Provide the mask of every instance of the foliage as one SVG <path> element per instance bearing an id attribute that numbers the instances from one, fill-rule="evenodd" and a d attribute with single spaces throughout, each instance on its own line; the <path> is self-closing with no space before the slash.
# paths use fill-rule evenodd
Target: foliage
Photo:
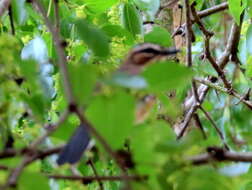
<path id="1" fill-rule="evenodd" d="M 228 145 L 229 151 L 250 152 L 252 143 L 250 127 L 252 123 L 250 95 L 252 68 L 252 23 L 252 2 L 248 0 L 227 0 L 228 6 L 214 14 L 210 14 L 201 20 L 206 29 L 215 33 L 210 42 L 210 52 L 217 64 L 227 49 L 229 41 L 228 36 L 234 22 L 237 28 L 242 25 L 236 36 L 236 43 L 226 59 L 225 70 L 220 66 L 220 73 L 207 57 L 206 38 L 199 23 L 192 23 L 195 39 L 192 43 L 192 67 L 185 67 L 188 50 L 185 46 L 181 48 L 177 59 L 160 60 L 148 65 L 139 75 L 131 76 L 121 74 L 116 71 L 132 48 L 138 44 L 149 43 L 170 47 L 177 45 L 171 29 L 161 24 L 167 22 L 167 15 L 179 16 L 168 6 L 157 0 L 13 0 L 9 9 L 1 18 L 0 24 L 0 184 L 3 189 L 15 186 L 19 189 L 63 189 L 101 189 L 112 190 L 123 189 L 127 184 L 118 165 L 99 138 L 90 132 L 95 145 L 86 151 L 81 160 L 74 166 L 66 165 L 58 166 L 55 161 L 58 154 L 43 155 L 43 151 L 57 147 L 67 142 L 80 122 L 81 117 L 73 112 L 61 121 L 62 112 L 69 111 L 69 98 L 66 80 L 69 82 L 76 104 L 84 116 L 103 138 L 108 145 L 127 167 L 127 175 L 148 178 L 143 180 L 129 180 L 132 189 L 137 190 L 169 189 L 174 190 L 200 190 L 215 189 L 248 190 L 252 187 L 250 163 L 238 162 L 223 163 L 223 155 L 212 155 L 210 150 Z M 188 129 L 181 140 L 176 139 L 176 122 L 185 123 L 189 110 L 194 106 L 186 107 L 189 94 L 194 99 L 191 79 L 195 79 L 197 88 L 207 79 L 210 87 L 203 98 L 201 106 L 196 106 L 193 112 L 198 114 L 200 121 L 190 123 Z M 54 176 L 73 176 L 77 174 L 82 177 L 93 176 L 120 176 L 120 180 L 75 180 L 71 179 L 59 180 Z M 207 1 L 203 0 L 190 1 L 190 4 L 197 2 L 196 9 L 200 11 L 222 3 L 222 0 Z M 210 162 L 216 159 L 214 163 L 206 163 L 202 166 L 196 166 L 191 157 L 196 158 L 203 153 L 211 157 Z M 59 127 L 47 136 L 48 129 L 54 125 Z M 233 85 L 229 90 L 223 76 Z M 147 95 L 154 97 L 150 102 L 144 102 Z M 44 134 L 46 139 L 34 145 Z M 179 34 L 185 42 L 187 35 Z M 67 80 L 64 71 L 64 60 L 67 73 Z M 200 123 L 204 131 L 198 129 Z M 183 12 L 187 8 L 184 4 Z M 210 78 L 219 80 L 214 82 Z M 63 49 L 63 55 L 59 53 Z"/>

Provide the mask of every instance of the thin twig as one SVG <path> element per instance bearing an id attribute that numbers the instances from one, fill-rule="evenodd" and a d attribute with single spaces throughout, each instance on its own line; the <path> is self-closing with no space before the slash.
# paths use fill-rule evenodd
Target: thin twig
<path id="1" fill-rule="evenodd" d="M 14 149 L 8 149 L 2 152 L 0 152 L 0 159 L 3 159 L 13 157 L 20 154 L 21 151 L 18 151 Z"/>
<path id="2" fill-rule="evenodd" d="M 48 18 L 46 14 L 46 12 L 43 7 L 38 0 L 32 0 L 33 3 L 37 8 L 43 17 L 48 28 L 53 37 L 58 55 L 58 64 L 60 68 L 61 74 L 63 78 L 63 82 L 66 95 L 67 95 L 69 106 L 69 108 L 71 112 L 75 112 L 76 114 L 79 118 L 81 122 L 82 123 L 87 125 L 82 125 L 87 127 L 89 132 L 100 142 L 106 151 L 116 162 L 120 168 L 123 173 L 124 176 L 127 177 L 125 169 L 118 159 L 117 158 L 116 154 L 114 153 L 112 149 L 106 141 L 98 132 L 88 121 L 81 112 L 76 104 L 73 94 L 72 87 L 70 81 L 69 75 L 68 74 L 67 67 L 66 62 L 67 64 L 65 53 L 63 48 L 61 44 L 61 40 L 60 39 L 59 34 L 52 24 Z"/>
<path id="3" fill-rule="evenodd" d="M 195 4 L 194 2 L 191 6 L 191 11 L 194 18 L 194 23 L 195 21 L 198 25 L 200 29 L 203 33 L 205 36 L 210 36 L 210 37 L 214 35 L 214 33 L 210 31 L 207 30 L 201 20 L 198 14 L 197 13 L 196 9 L 195 8 Z"/>
<path id="4" fill-rule="evenodd" d="M 42 15 L 48 28 L 52 34 L 55 41 L 55 45 L 58 53 L 59 55 L 59 68 L 60 66 L 62 72 L 61 73 L 63 77 L 64 81 L 63 82 L 66 89 L 66 92 L 68 95 L 69 104 L 71 105 L 71 103 L 75 102 L 74 99 L 72 92 L 72 88 L 71 87 L 67 69 L 66 64 L 66 57 L 64 51 L 61 46 L 60 44 L 60 40 L 59 35 L 55 30 L 53 26 L 47 17 L 44 9 L 41 4 L 37 0 L 33 0 L 33 2 L 37 7 L 39 11 Z M 81 122 L 87 125 L 89 129 L 89 130 L 98 140 L 104 147 L 107 152 L 113 157 L 116 158 L 116 157 L 113 151 L 101 135 L 97 132 L 95 128 L 91 126 L 91 125 L 82 114 L 75 104 L 72 104 L 72 109 L 74 109 L 70 111 L 75 111 Z"/>
<path id="5" fill-rule="evenodd" d="M 9 18 L 10 22 L 11 30 L 12 35 L 15 35 L 15 26 L 14 25 L 13 12 L 11 4 L 8 9 Z"/>
<path id="6" fill-rule="evenodd" d="M 230 93 L 232 93 L 232 88 L 231 84 L 227 79 L 224 73 L 224 72 L 214 59 L 211 54 L 210 51 L 210 36 L 205 36 L 205 55 L 207 59 L 208 59 L 212 66 L 218 74 L 218 75 L 222 80 L 224 84 L 224 85 L 228 90 L 229 88 Z"/>
<path id="7" fill-rule="evenodd" d="M 236 103 L 234 104 L 237 105 L 245 100 L 250 100 L 250 98 L 251 88 L 249 88 L 245 94 L 238 99 L 240 100 Z"/>
<path id="8" fill-rule="evenodd" d="M 225 67 L 229 60 L 231 53 L 238 49 L 238 44 L 237 40 L 241 39 L 240 38 L 240 34 L 241 32 L 242 19 L 240 23 L 240 25 L 237 25 L 236 22 L 233 22 L 230 33 L 227 43 L 226 48 L 223 54 L 219 60 L 218 59 L 217 63 L 220 67 L 222 70 Z M 241 17 L 241 20 L 243 17 L 243 14 Z"/>
<path id="9" fill-rule="evenodd" d="M 214 6 L 198 12 L 197 13 L 200 18 L 203 18 L 211 15 L 225 10 L 228 9 L 228 2 L 224 2 L 222 3 Z M 156 15 L 159 15 L 164 9 L 171 8 L 174 6 L 172 5 L 178 1 L 176 0 L 174 0 L 170 2 L 165 5 L 161 6 L 160 7 L 160 8 Z"/>
<path id="10" fill-rule="evenodd" d="M 32 150 L 34 151 L 27 151 L 25 156 L 21 163 L 15 168 L 12 171 L 9 176 L 7 180 L 7 183 L 0 189 L 3 190 L 7 189 L 10 187 L 16 187 L 18 180 L 21 174 L 21 173 L 25 167 L 34 161 L 38 159 L 43 159 L 48 156 L 52 154 L 58 153 L 62 148 L 63 147 L 55 147 L 57 148 L 47 149 L 49 150 L 38 151 Z"/>
<path id="11" fill-rule="evenodd" d="M 23 148 L 19 150 L 15 149 L 8 149 L 2 152 L 0 152 L 0 159 L 2 159 L 14 157 L 18 155 L 18 156 L 27 155 L 32 155 L 36 154 L 36 159 L 42 159 L 52 154 L 57 153 L 62 149 L 62 146 L 58 146 L 60 147 L 49 148 L 44 150 L 36 149 L 29 149 L 29 147 Z"/>
<path id="12" fill-rule="evenodd" d="M 95 127 L 93 127 L 89 121 L 85 118 L 81 111 L 77 108 L 78 109 L 74 110 L 76 114 L 79 118 L 79 119 L 83 125 L 84 126 L 86 126 L 89 132 L 94 135 L 99 142 L 101 143 L 105 150 L 115 161 L 121 169 L 122 172 L 125 173 L 125 168 L 123 164 L 117 156 L 113 150 L 106 141 L 98 132 Z"/>
<path id="13" fill-rule="evenodd" d="M 0 165 L 0 170 L 9 170 L 10 168 L 6 166 L 2 165 Z"/>
<path id="14" fill-rule="evenodd" d="M 36 147 L 36 146 L 40 144 L 52 133 L 67 119 L 70 113 L 68 109 L 66 109 L 59 118 L 57 122 L 53 124 L 50 124 L 46 127 L 44 128 L 46 129 L 45 134 L 44 134 L 37 139 L 37 140 L 33 142 L 30 146 L 31 149 Z"/>
<path id="15" fill-rule="evenodd" d="M 58 34 L 59 31 L 60 23 L 59 8 L 59 0 L 52 0 L 54 1 L 54 5 L 55 19 L 55 25 L 56 31 Z"/>
<path id="16" fill-rule="evenodd" d="M 45 23 L 49 30 L 52 35 L 53 39 L 56 49 L 58 56 L 58 63 L 63 81 L 65 93 L 67 97 L 69 105 L 71 105 L 75 104 L 74 100 L 74 96 L 72 91 L 72 87 L 70 81 L 69 74 L 67 70 L 67 61 L 63 46 L 62 47 L 62 42 L 60 38 L 59 34 L 56 29 L 55 29 L 47 16 L 46 12 L 41 3 L 37 0 L 33 0 L 32 2 L 41 14 L 43 16 Z"/>
<path id="17" fill-rule="evenodd" d="M 9 187 L 16 187 L 18 179 L 21 173 L 26 166 L 34 160 L 34 157 L 32 156 L 29 156 L 25 157 L 19 165 L 14 169 L 13 170 L 10 174 L 8 178 L 7 184 L 5 186 L 6 190 Z"/>
<path id="18" fill-rule="evenodd" d="M 199 109 L 203 112 L 207 119 L 208 119 L 215 129 L 221 140 L 223 144 L 227 149 L 228 147 L 226 143 L 225 144 L 225 139 L 223 134 L 214 121 L 211 117 L 209 113 L 200 105 L 199 104 Z"/>
<path id="19" fill-rule="evenodd" d="M 199 117 L 197 113 L 194 113 L 193 117 L 196 127 L 198 127 L 201 132 L 204 139 L 207 139 L 207 136 L 205 131 L 203 127 Z"/>
<path id="20" fill-rule="evenodd" d="M 199 96 L 197 90 L 197 86 L 195 81 L 193 78 L 192 82 L 192 86 L 193 94 L 195 99 L 199 104 L 200 101 Z"/>
<path id="21" fill-rule="evenodd" d="M 92 169 L 94 174 L 97 179 L 98 185 L 99 183 L 100 190 L 104 190 L 104 189 L 103 185 L 102 180 L 99 179 L 98 173 L 92 160 L 90 159 L 87 163 L 89 164 Z"/>
<path id="22" fill-rule="evenodd" d="M 218 91 L 225 93 L 234 97 L 238 99 L 239 99 L 239 101 L 246 105 L 248 108 L 252 110 L 252 102 L 248 100 L 247 100 L 242 96 L 240 94 L 233 90 L 233 91 L 231 94 L 229 90 L 224 87 L 220 86 L 209 81 L 204 79 L 196 78 L 195 77 L 195 81 L 203 84 Z"/>
<path id="23" fill-rule="evenodd" d="M 241 29 L 241 24 L 239 27 L 234 21 L 233 24 L 231 28 L 231 30 L 226 48 L 219 60 L 217 60 L 217 63 L 221 69 L 225 69 L 224 68 L 227 64 L 229 60 L 229 56 L 231 55 L 232 51 L 232 50 L 237 48 L 236 38 L 240 39 L 239 38 Z M 197 106 L 198 103 L 194 100 L 190 100 L 193 98 L 189 98 L 185 103 L 189 109 L 184 118 L 185 118 L 183 122 L 180 125 L 180 131 L 177 137 L 177 139 L 180 139 L 184 134 L 188 126 L 190 121 L 198 107 Z M 201 85 L 198 89 L 198 93 L 200 98 L 200 102 L 202 103 L 209 89 L 209 87 L 205 85 Z M 211 81 L 213 77 L 209 77 L 205 80 Z"/>
<path id="24" fill-rule="evenodd" d="M 78 176 L 72 176 L 54 175 L 48 175 L 48 177 L 53 179 L 70 180 L 74 180 L 88 182 L 100 180 L 103 181 L 120 181 L 125 180 L 129 181 L 130 180 L 139 181 L 146 180 L 147 178 L 147 176 L 127 176 L 125 179 L 125 176 L 96 176 L 98 177 L 92 176 L 84 176 L 86 177 Z"/>
<path id="25" fill-rule="evenodd" d="M 222 3 L 218 5 L 212 7 L 204 10 L 202 11 L 197 12 L 197 14 L 200 19 L 211 15 L 219 12 L 222 11 L 226 10 L 228 8 L 228 4 L 229 3 L 226 2 Z M 185 27 L 185 23 L 178 28 L 175 30 L 180 30 L 180 29 Z M 176 33 L 176 35 L 181 34 L 180 32 L 176 31 L 174 31 L 173 33 L 173 37 Z M 194 18 L 193 20 L 192 18 L 192 24 L 196 23 L 195 22 Z"/>
<path id="26" fill-rule="evenodd" d="M 207 153 L 191 157 L 186 160 L 190 161 L 192 164 L 196 165 L 207 164 L 213 162 L 224 162 L 228 161 L 235 162 L 252 162 L 252 152 L 232 152 L 222 148 L 212 148 L 211 153 Z"/>
<path id="27" fill-rule="evenodd" d="M 185 19 L 186 25 L 186 65 L 190 67 L 192 66 L 192 53 L 191 49 L 192 39 L 192 28 L 191 15 L 190 17 L 191 13 L 190 4 L 189 0 L 184 0 L 186 15 Z"/>
<path id="28" fill-rule="evenodd" d="M 210 52 L 210 39 L 213 35 L 213 32 L 211 32 L 207 30 L 197 14 L 194 4 L 191 6 L 192 14 L 193 16 L 195 21 L 198 25 L 200 30 L 201 30 L 204 35 L 205 41 L 205 55 L 206 57 L 209 61 L 218 74 L 219 76 L 222 80 L 226 88 L 230 89 L 231 91 L 231 85 L 226 78 L 224 72 L 217 63 L 212 56 Z"/>

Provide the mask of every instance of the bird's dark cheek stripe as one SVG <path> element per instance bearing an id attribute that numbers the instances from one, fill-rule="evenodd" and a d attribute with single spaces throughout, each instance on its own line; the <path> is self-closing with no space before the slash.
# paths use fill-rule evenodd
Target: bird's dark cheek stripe
<path id="1" fill-rule="evenodd" d="M 139 53 L 143 53 L 154 54 L 158 54 L 162 51 L 161 50 L 157 50 L 152 48 L 147 48 L 143 49 L 139 51 L 137 52 Z"/>

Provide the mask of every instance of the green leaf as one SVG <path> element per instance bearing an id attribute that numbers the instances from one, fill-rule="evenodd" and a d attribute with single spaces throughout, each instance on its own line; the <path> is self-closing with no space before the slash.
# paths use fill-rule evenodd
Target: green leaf
<path id="1" fill-rule="evenodd" d="M 33 93 L 30 95 L 28 95 L 24 93 L 20 95 L 23 101 L 30 107 L 35 118 L 39 120 L 39 121 L 43 121 L 44 119 L 44 115 L 46 112 L 49 106 L 49 103 L 44 97 L 41 93 Z"/>
<path id="2" fill-rule="evenodd" d="M 19 181 L 19 185 L 18 183 L 19 190 L 35 190 L 33 189 L 40 190 L 49 190 L 49 181 L 47 177 L 38 172 L 23 171 L 21 175 Z"/>
<path id="3" fill-rule="evenodd" d="M 171 46 L 172 44 L 172 39 L 170 34 L 166 29 L 162 27 L 157 26 L 155 27 L 154 27 L 152 31 L 146 34 L 145 33 L 144 40 L 146 42 L 148 42 L 158 44 L 162 46 Z"/>
<path id="4" fill-rule="evenodd" d="M 125 29 L 126 29 L 134 36 L 135 36 L 142 33 L 142 21 L 138 11 L 135 6 L 131 3 L 125 3 L 123 6 L 122 19 L 122 23 Z"/>
<path id="5" fill-rule="evenodd" d="M 23 25 L 25 23 L 27 16 L 26 10 L 25 7 L 25 2 L 27 1 L 23 0 L 12 0 L 11 2 L 12 12 L 13 10 L 13 15 L 14 19 L 18 25 Z"/>
<path id="6" fill-rule="evenodd" d="M 14 37 L 14 36 L 4 33 L 0 35 L 0 63 L 1 65 L 4 64 L 8 66 L 10 66 L 9 62 L 10 63 L 19 63 L 20 61 L 20 51 L 21 45 L 17 38 Z M 0 73 L 4 72 L 8 72 L 10 71 L 2 68 Z"/>
<path id="7" fill-rule="evenodd" d="M 229 10 L 230 13 L 233 17 L 238 25 L 240 24 L 240 18 L 241 14 L 245 7 L 245 1 L 243 0 L 228 0 Z"/>
<path id="8" fill-rule="evenodd" d="M 204 5 L 205 1 L 203 0 L 195 0 L 196 2 L 196 8 L 197 10 L 201 10 Z M 192 3 L 193 3 L 193 1 L 189 1 Z"/>
<path id="9" fill-rule="evenodd" d="M 67 120 L 63 122 L 60 126 L 52 135 L 52 137 L 59 138 L 57 139 L 65 140 L 65 141 L 69 139 L 74 133 L 74 132 L 77 128 L 79 124 L 79 122 L 77 118 L 73 115 L 70 115 Z M 57 122 L 58 117 L 57 119 L 55 119 Z"/>
<path id="10" fill-rule="evenodd" d="M 160 6 L 160 0 L 134 0 L 134 2 L 137 6 L 139 8 L 147 14 L 147 16 L 149 16 L 148 20 L 153 20 Z"/>
<path id="11" fill-rule="evenodd" d="M 252 189 L 252 182 L 251 181 L 249 182 L 245 185 L 244 190 L 248 190 Z"/>
<path id="12" fill-rule="evenodd" d="M 73 28 L 73 24 L 71 23 L 71 19 L 67 18 L 69 19 L 62 19 L 60 23 L 60 33 L 62 36 L 62 37 L 66 38 L 70 38 L 72 29 Z"/>
<path id="13" fill-rule="evenodd" d="M 123 28 L 119 25 L 106 25 L 101 29 L 110 37 L 118 37 L 123 38 L 124 36 L 125 40 L 126 38 L 125 43 L 129 44 L 132 44 L 134 41 L 134 39 L 131 33 L 127 30 Z"/>
<path id="14" fill-rule="evenodd" d="M 248 10 L 247 10 L 250 17 L 251 19 L 252 17 L 252 1 L 248 0 L 247 1 L 247 6 Z"/>
<path id="15" fill-rule="evenodd" d="M 109 52 L 109 47 L 108 38 L 105 33 L 96 27 L 89 23 L 85 20 L 77 20 L 76 23 L 77 30 L 80 37 L 94 53 L 95 55 L 100 57 L 104 57 L 108 56 Z"/>
<path id="16" fill-rule="evenodd" d="M 217 190 L 221 190 L 225 189 L 227 190 L 236 189 L 234 186 L 235 183 L 231 180 L 219 174 L 211 168 L 206 167 L 203 167 L 199 168 L 192 168 L 188 171 L 180 172 L 179 176 L 177 176 L 177 181 L 178 187 L 177 185 L 177 190 L 202 190 L 202 189 L 206 190 L 210 190 L 214 189 Z"/>
<path id="17" fill-rule="evenodd" d="M 160 62 L 152 64 L 146 68 L 142 75 L 146 80 L 150 90 L 152 91 L 159 92 L 175 89 L 183 87 L 189 83 L 191 78 L 193 74 L 193 72 L 189 69 L 188 68 L 173 62 L 166 61 L 164 62 Z"/>
<path id="18" fill-rule="evenodd" d="M 87 110 L 87 116 L 88 118 L 112 147 L 113 149 L 117 149 L 122 148 L 126 138 L 129 134 L 132 129 L 133 125 L 134 115 L 134 100 L 132 96 L 130 96 L 123 92 L 121 92 L 109 97 L 97 97 L 90 105 Z"/>
<path id="19" fill-rule="evenodd" d="M 86 0 L 84 1 L 88 9 L 93 13 L 98 14 L 102 13 L 111 7 L 119 1 L 117 0 L 104 0 L 106 1 L 102 0 Z"/>
<path id="20" fill-rule="evenodd" d="M 21 159 L 20 157 L 13 157 L 9 158 L 4 158 L 0 160 L 0 164 L 6 166 L 10 168 L 14 168 L 20 163 Z"/>
<path id="21" fill-rule="evenodd" d="M 27 61 L 24 61 L 19 64 L 21 71 L 26 80 L 26 82 L 28 82 L 31 88 L 32 90 L 33 88 L 33 92 L 39 91 L 40 88 L 39 88 L 37 76 L 38 76 L 38 65 L 34 62 L 36 61 L 32 61 L 31 60 Z"/>
<path id="22" fill-rule="evenodd" d="M 252 54 L 252 49 L 251 45 L 252 41 L 252 24 L 250 24 L 247 31 L 246 36 L 246 45 L 247 53 L 248 53 Z"/>
<path id="23" fill-rule="evenodd" d="M 252 77 L 252 56 L 248 56 L 250 57 L 247 59 L 246 68 L 246 74 L 248 77 Z"/>
<path id="24" fill-rule="evenodd" d="M 174 133 L 168 125 L 162 121 L 158 121 L 151 123 L 144 125 L 136 126 L 133 130 L 132 134 L 130 136 L 131 147 L 133 155 L 134 160 L 137 164 L 137 168 L 140 173 L 146 174 L 146 173 L 155 175 L 157 171 L 159 171 L 161 166 L 165 163 L 168 157 L 169 153 L 170 152 L 164 151 L 161 152 L 159 147 L 163 144 L 167 145 L 168 144 L 176 141 Z M 153 168 L 153 164 L 157 163 L 156 160 L 159 160 L 157 165 Z"/>
<path id="25" fill-rule="evenodd" d="M 74 96 L 76 97 L 78 103 L 82 104 L 80 105 L 85 105 L 88 101 L 92 94 L 93 90 L 96 86 L 97 73 L 94 65 L 83 64 L 79 63 L 80 64 L 69 64 L 68 68 L 70 76 L 70 81 L 72 85 L 73 89 Z"/>

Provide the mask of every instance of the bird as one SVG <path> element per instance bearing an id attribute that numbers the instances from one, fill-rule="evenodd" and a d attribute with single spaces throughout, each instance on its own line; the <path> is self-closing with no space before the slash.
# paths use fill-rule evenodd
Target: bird
<path id="1" fill-rule="evenodd" d="M 151 63 L 153 63 L 156 61 L 160 60 L 165 57 L 175 55 L 179 52 L 179 50 L 173 47 L 168 47 L 170 48 L 160 46 L 156 44 L 148 43 L 141 43 L 143 44 L 139 44 L 132 49 L 127 55 L 125 60 L 118 70 L 119 72 L 123 72 L 130 75 L 136 75 L 140 73 L 143 69 L 145 67 Z"/>
<path id="2" fill-rule="evenodd" d="M 177 54 L 179 50 L 173 47 L 164 47 L 156 44 L 148 43 L 137 44 L 131 51 L 130 50 L 125 60 L 119 67 L 117 72 L 124 73 L 131 76 L 135 76 L 142 72 L 144 67 L 161 59 L 168 56 L 173 56 Z M 90 142 L 90 135 L 88 131 L 88 127 L 83 123 L 78 126 L 76 130 L 62 150 L 59 154 L 57 161 L 57 165 L 62 165 L 66 163 L 73 164 L 77 163 L 81 158 L 83 154 L 87 148 Z M 150 99 L 153 100 L 153 97 L 149 98 L 145 97 L 146 100 Z M 143 109 L 143 107 L 140 108 Z"/>

